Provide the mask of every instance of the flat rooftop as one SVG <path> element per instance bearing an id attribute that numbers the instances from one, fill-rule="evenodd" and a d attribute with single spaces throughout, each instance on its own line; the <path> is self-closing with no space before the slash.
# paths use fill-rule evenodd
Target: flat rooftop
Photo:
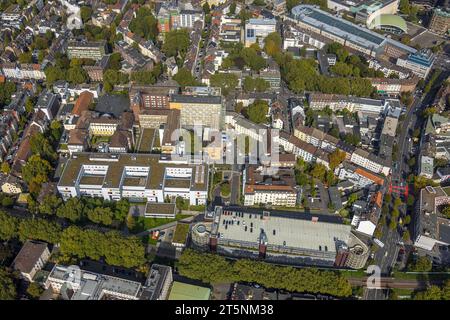
<path id="1" fill-rule="evenodd" d="M 291 9 L 292 17 L 315 28 L 323 28 L 325 31 L 343 39 L 347 38 L 347 40 L 351 42 L 366 48 L 375 50 L 387 43 L 400 47 L 408 52 L 416 52 L 417 50 L 393 40 L 383 37 L 383 36 L 338 17 L 335 16 L 310 5 L 299 5 Z"/>
<path id="2" fill-rule="evenodd" d="M 124 294 L 130 296 L 136 297 L 141 289 L 141 284 L 138 282 L 128 280 L 116 277 L 81 270 L 81 281 L 80 288 L 74 292 L 71 298 L 73 300 L 106 300 L 110 294 L 106 292 L 112 292 L 115 294 Z M 68 268 L 63 266 L 55 265 L 49 276 L 49 277 L 63 281 L 70 282 L 69 277 Z"/>
<path id="3" fill-rule="evenodd" d="M 263 216 L 264 209 L 250 210 L 246 208 L 224 208 L 218 222 L 217 232 L 220 233 L 220 239 L 250 243 L 258 243 L 258 238 L 264 233 L 268 245 L 281 246 L 319 251 L 336 252 L 336 242 L 341 241 L 344 243 L 348 243 L 351 231 L 351 227 L 342 223 L 341 220 L 334 216 L 308 214 L 301 212 L 280 212 L 272 211 L 268 217 Z"/>
<path id="4" fill-rule="evenodd" d="M 145 213 L 148 214 L 175 214 L 175 203 L 154 203 L 148 202 L 146 205 L 145 209 Z"/>
<path id="5" fill-rule="evenodd" d="M 191 189 L 200 190 L 206 189 L 207 179 L 207 166 L 202 165 L 179 164 L 168 162 L 160 162 L 160 155 L 156 154 L 134 154 L 124 153 L 120 154 L 104 153 L 74 153 L 67 162 L 63 170 L 58 186 L 71 187 L 75 186 L 80 177 L 80 183 L 93 183 L 97 186 L 101 178 L 103 179 L 102 186 L 105 188 L 118 188 L 122 185 L 135 186 L 141 186 L 143 181 L 124 174 L 125 167 L 144 167 L 149 168 L 149 172 L 139 177 L 146 179 L 145 188 L 150 189 L 162 189 L 165 172 L 165 168 L 192 168 L 192 174 L 189 180 Z M 82 171 L 83 166 L 90 166 L 88 165 L 102 166 L 106 166 L 106 174 L 103 176 L 84 175 Z M 126 181 L 121 181 L 123 176 Z"/>

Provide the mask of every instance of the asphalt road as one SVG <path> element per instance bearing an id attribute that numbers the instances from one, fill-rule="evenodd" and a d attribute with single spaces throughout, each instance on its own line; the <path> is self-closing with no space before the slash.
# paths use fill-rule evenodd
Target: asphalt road
<path id="1" fill-rule="evenodd" d="M 402 124 L 402 129 L 398 136 L 397 143 L 400 155 L 396 166 L 393 166 L 391 175 L 392 183 L 396 185 L 405 185 L 406 183 L 403 178 L 407 175 L 405 170 L 410 170 L 404 162 L 404 158 L 408 157 L 409 151 L 409 129 L 415 127 L 417 119 L 417 114 L 422 105 L 422 100 L 416 96 L 413 103 L 407 112 L 404 120 Z M 380 240 L 384 243 L 384 247 L 380 248 L 375 252 L 374 257 L 375 265 L 380 267 L 382 275 L 389 275 L 397 259 L 399 248 L 398 243 L 400 240 L 400 236 L 397 230 L 390 230 L 388 226 L 384 226 L 382 232 L 382 236 Z M 364 295 L 364 299 L 371 300 L 379 300 L 387 298 L 383 290 L 375 289 L 366 289 Z"/>
<path id="2" fill-rule="evenodd" d="M 408 110 L 402 124 L 402 129 L 398 136 L 397 143 L 399 150 L 399 158 L 396 166 L 393 166 L 391 174 L 392 183 L 395 185 L 406 185 L 405 179 L 411 171 L 404 159 L 409 159 L 409 137 L 410 139 L 409 129 L 413 130 L 421 125 L 423 120 L 420 116 L 421 111 L 433 102 L 436 92 L 432 90 L 433 91 L 422 97 L 415 96 L 412 105 Z M 380 240 L 384 243 L 384 247 L 378 249 L 374 256 L 375 264 L 381 268 L 381 274 L 386 276 L 390 274 L 393 266 L 396 262 L 399 248 L 398 244 L 400 237 L 398 230 L 390 230 L 386 225 L 383 229 L 383 234 Z M 386 297 L 383 290 L 372 289 L 365 291 L 364 299 L 373 300 L 385 299 Z M 442 72 L 441 76 L 437 83 L 445 78 L 447 72 Z M 399 210 L 406 212 L 406 204 Z"/>

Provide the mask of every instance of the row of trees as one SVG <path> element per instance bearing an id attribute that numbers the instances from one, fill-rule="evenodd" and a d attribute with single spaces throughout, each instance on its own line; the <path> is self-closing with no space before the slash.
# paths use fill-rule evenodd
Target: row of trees
<path id="1" fill-rule="evenodd" d="M 343 277 L 334 272 L 320 271 L 316 269 L 298 269 L 291 267 L 283 267 L 261 262 L 245 259 L 241 259 L 234 262 L 229 261 L 219 255 L 202 253 L 190 249 L 184 251 L 179 260 L 178 267 L 180 274 L 187 277 L 200 280 L 206 283 L 216 283 L 241 281 L 254 283 L 258 283 L 267 288 L 274 288 L 283 289 L 294 292 L 299 292 L 318 293 L 341 297 L 348 297 L 352 294 L 351 286 L 347 280 Z"/>
<path id="2" fill-rule="evenodd" d="M 234 66 L 239 67 L 237 68 L 242 69 L 247 66 L 252 70 L 257 72 L 266 67 L 266 61 L 261 55 L 261 49 L 258 44 L 254 44 L 249 47 L 244 48 L 241 43 L 237 43 L 229 48 L 229 55 L 223 61 L 221 68 L 224 69 L 228 69 Z"/>
<path id="3" fill-rule="evenodd" d="M 13 82 L 9 81 L 7 81 L 3 83 L 0 83 L 0 108 L 2 108 L 10 103 L 11 96 L 16 90 L 16 86 Z"/>
<path id="4" fill-rule="evenodd" d="M 281 50 L 281 38 L 279 34 L 275 33 L 271 33 L 264 40 L 264 51 L 275 60 L 279 66 L 281 71 L 281 75 L 288 85 L 290 89 L 296 93 L 301 93 L 305 91 L 317 91 L 325 93 L 329 93 L 362 96 L 371 96 L 375 91 L 368 79 L 362 79 L 357 77 L 362 76 L 377 76 L 372 69 L 368 69 L 367 62 L 363 58 L 351 55 L 339 44 L 330 44 L 327 49 L 330 53 L 335 53 L 342 64 L 348 63 L 350 65 L 345 67 L 347 71 L 343 70 L 343 66 L 338 65 L 337 70 L 344 75 L 353 77 L 337 77 L 331 78 L 320 75 L 317 70 L 317 63 L 312 59 L 294 59 L 290 53 L 283 53 Z"/>
<path id="5" fill-rule="evenodd" d="M 88 80 L 88 76 L 86 71 L 81 67 L 88 62 L 78 59 L 74 59 L 70 60 L 64 55 L 58 53 L 56 56 L 55 65 L 48 66 L 44 71 L 46 75 L 46 81 L 48 86 L 50 86 L 55 82 L 59 80 L 65 80 L 73 84 L 77 84 L 84 83 Z"/>
<path id="6" fill-rule="evenodd" d="M 36 203 L 32 211 L 47 216 L 56 216 L 70 220 L 72 222 L 81 222 L 87 219 L 95 223 L 99 223 L 107 226 L 111 225 L 115 220 L 119 223 L 124 222 L 129 210 L 129 202 L 125 199 L 116 202 L 106 201 L 100 198 L 80 197 L 82 198 L 71 198 L 64 202 L 57 195 L 47 195 L 41 203 Z"/>
<path id="7" fill-rule="evenodd" d="M 40 240 L 55 244 L 59 244 L 61 253 L 65 258 L 75 257 L 79 259 L 87 258 L 98 260 L 104 257 L 107 264 L 128 267 L 137 267 L 142 266 L 145 262 L 145 248 L 140 239 L 136 237 L 123 237 L 118 231 L 111 231 L 104 233 L 94 230 L 89 229 L 85 230 L 75 226 L 71 226 L 63 230 L 59 224 L 48 220 L 38 218 L 30 219 L 20 219 L 13 217 L 0 210 L 0 239 L 5 241 L 17 238 L 23 242 L 28 239 Z"/>
<path id="8" fill-rule="evenodd" d="M 433 285 L 429 287 L 424 291 L 420 291 L 415 294 L 414 296 L 414 300 L 450 300 L 450 280 L 447 280 L 441 289 L 439 286 Z"/>
<path id="9" fill-rule="evenodd" d="M 360 96 L 369 96 L 375 91 L 368 79 L 339 77 L 335 78 L 326 77 L 318 74 L 315 60 L 309 59 L 293 60 L 291 56 L 283 53 L 280 57 L 282 76 L 288 84 L 289 88 L 296 93 L 301 93 L 305 91 L 317 91 L 325 93 L 329 93 Z"/>
<path id="10" fill-rule="evenodd" d="M 243 88 L 245 92 L 265 92 L 268 88 L 269 90 L 270 85 L 267 81 L 263 79 L 258 77 L 255 78 L 248 76 L 244 78 L 243 84 Z"/>

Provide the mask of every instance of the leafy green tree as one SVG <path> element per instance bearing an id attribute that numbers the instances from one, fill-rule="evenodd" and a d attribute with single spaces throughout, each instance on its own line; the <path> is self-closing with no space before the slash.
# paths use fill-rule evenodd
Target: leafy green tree
<path id="1" fill-rule="evenodd" d="M 358 200 L 358 198 L 359 198 L 357 193 L 353 193 L 349 195 L 348 200 L 348 204 L 349 206 L 353 204 L 354 202 Z"/>
<path id="2" fill-rule="evenodd" d="M 122 66 L 121 64 L 122 58 L 120 53 L 119 52 L 115 52 L 110 55 L 109 65 L 108 68 L 111 69 L 116 70 L 120 70 Z"/>
<path id="3" fill-rule="evenodd" d="M 329 156 L 330 169 L 333 170 L 337 167 L 345 160 L 346 154 L 346 153 L 338 149 L 335 149 Z"/>
<path id="4" fill-rule="evenodd" d="M 50 172 L 52 171 L 52 167 L 48 161 L 35 154 L 30 157 L 27 162 L 22 168 L 22 179 L 29 184 L 32 182 L 39 184 L 41 184 L 48 181 Z"/>
<path id="5" fill-rule="evenodd" d="M 18 229 L 18 234 L 19 238 L 22 242 L 28 239 L 40 240 L 55 244 L 59 242 L 60 237 L 62 229 L 57 223 L 43 219 L 37 218 L 32 219 L 25 219 L 21 220 Z"/>
<path id="6" fill-rule="evenodd" d="M 189 278 L 201 280 L 206 283 L 213 283 L 235 282 L 240 281 L 247 282 L 258 283 L 267 288 L 277 288 L 295 292 L 306 292 L 327 294 L 340 297 L 349 297 L 352 293 L 351 286 L 345 278 L 333 272 L 321 271 L 314 269 L 298 269 L 291 267 L 285 267 L 277 266 L 263 262 L 241 259 L 235 262 L 227 261 L 224 257 L 214 254 L 201 253 L 188 248 L 182 254 L 179 260 L 178 267 L 180 274 Z"/>
<path id="7" fill-rule="evenodd" d="M 31 282 L 27 289 L 27 294 L 33 299 L 37 299 L 41 296 L 44 291 L 42 287 L 36 282 Z"/>
<path id="8" fill-rule="evenodd" d="M 190 38 L 187 29 L 180 29 L 176 30 L 172 30 L 165 35 L 164 43 L 162 47 L 162 51 L 169 57 L 173 56 L 176 57 L 180 56 L 184 60 L 185 55 L 189 47 L 190 43 Z"/>
<path id="9" fill-rule="evenodd" d="M 5 105 L 9 104 L 11 99 L 11 95 L 16 91 L 16 84 L 10 81 L 7 81 L 3 83 L 0 83 L 0 107 L 4 107 Z"/>
<path id="10" fill-rule="evenodd" d="M 18 58 L 18 61 L 22 64 L 27 64 L 32 62 L 32 52 L 30 51 L 22 53 L 21 53 Z"/>
<path id="11" fill-rule="evenodd" d="M 4 268 L 0 268 L 0 300 L 14 300 L 17 298 L 17 294 L 16 287 L 13 281 L 13 277 L 11 273 L 7 272 Z"/>
<path id="12" fill-rule="evenodd" d="M 233 1 L 230 6 L 229 9 L 229 14 L 234 15 L 236 11 L 236 2 Z"/>
<path id="13" fill-rule="evenodd" d="M 136 71 L 131 74 L 131 81 L 135 82 L 139 84 L 153 84 L 157 81 L 156 80 L 151 71 Z"/>
<path id="14" fill-rule="evenodd" d="M 158 34 L 158 30 L 157 26 L 158 22 L 156 18 L 154 17 L 150 8 L 146 7 L 140 7 L 136 13 L 136 17 L 130 22 L 129 27 L 132 32 L 147 40 L 151 40 L 155 41 Z"/>
<path id="15" fill-rule="evenodd" d="M 414 300 L 441 300 L 442 298 L 442 291 L 438 286 L 432 285 L 424 291 L 419 292 L 414 295 Z"/>
<path id="16" fill-rule="evenodd" d="M 268 121 L 267 115 L 269 110 L 269 107 L 266 101 L 262 100 L 256 100 L 255 102 L 248 106 L 246 110 L 246 114 L 249 120 L 253 122 L 258 124 L 263 123 L 267 123 Z"/>
<path id="17" fill-rule="evenodd" d="M 0 239 L 3 240 L 9 240 L 15 237 L 17 233 L 17 227 L 16 227 L 18 223 L 16 218 L 10 215 L 3 211 L 0 211 Z"/>
<path id="18" fill-rule="evenodd" d="M 244 78 L 243 84 L 243 88 L 245 92 L 263 92 L 267 91 L 270 87 L 270 84 L 265 80 L 261 78 L 255 78 L 248 76 Z"/>
<path id="19" fill-rule="evenodd" d="M 104 233 L 94 230 L 83 230 L 75 226 L 71 226 L 64 230 L 61 236 L 60 247 L 61 253 L 64 255 L 77 257 L 81 259 L 86 257 L 97 260 L 101 257 L 105 258 L 106 263 L 119 266 L 123 266 L 128 268 L 142 266 L 145 262 L 145 249 L 140 239 L 136 237 L 124 237 L 119 233 L 115 231 Z"/>
<path id="20" fill-rule="evenodd" d="M 53 147 L 47 138 L 44 134 L 39 132 L 31 137 L 30 140 L 30 145 L 32 153 L 39 156 L 48 161 L 51 162 L 55 161 L 57 159 L 57 155 L 53 148 Z"/>
<path id="21" fill-rule="evenodd" d="M 220 87 L 222 95 L 227 96 L 228 96 L 230 92 L 236 88 L 238 84 L 238 79 L 236 75 L 231 73 L 218 73 L 211 75 L 210 80 L 210 82 L 211 86 L 216 87 Z"/>
<path id="22" fill-rule="evenodd" d="M 254 71 L 258 71 L 266 67 L 266 60 L 260 55 L 258 53 L 256 49 L 252 47 L 247 47 L 249 48 L 244 48 L 241 53 L 241 56 L 247 66 L 248 66 Z"/>
<path id="23" fill-rule="evenodd" d="M 202 7 L 203 11 L 205 14 L 209 14 L 210 12 L 210 6 L 208 2 L 205 2 Z"/>
<path id="24" fill-rule="evenodd" d="M 324 165 L 319 163 L 315 163 L 312 168 L 311 173 L 310 171 L 311 176 L 322 181 L 324 181 L 325 175 L 327 170 L 325 166 Z"/>
<path id="25" fill-rule="evenodd" d="M 46 75 L 46 81 L 47 85 L 51 86 L 54 83 L 59 80 L 65 79 L 66 75 L 64 70 L 57 66 L 48 66 L 44 71 Z"/>
<path id="26" fill-rule="evenodd" d="M 90 7 L 86 6 L 82 6 L 80 9 L 80 13 L 83 23 L 87 22 L 91 17 L 92 15 L 92 9 Z"/>
<path id="27" fill-rule="evenodd" d="M 55 215 L 57 210 L 63 203 L 62 199 L 60 198 L 56 195 L 47 195 L 39 205 L 38 209 L 40 214 L 49 215 Z"/>
<path id="28" fill-rule="evenodd" d="M 441 210 L 441 213 L 448 218 L 450 218 L 450 205 L 445 207 Z"/>
<path id="29" fill-rule="evenodd" d="M 84 217 L 84 206 L 83 201 L 78 198 L 71 198 L 66 201 L 64 205 L 58 207 L 56 211 L 57 216 L 62 218 L 66 218 L 73 222 L 76 222 L 80 220 Z"/>
<path id="30" fill-rule="evenodd" d="M 264 51 L 269 55 L 273 57 L 275 54 L 280 52 L 281 50 L 282 41 L 281 37 L 278 32 L 273 32 L 268 35 L 264 40 Z"/>
<path id="31" fill-rule="evenodd" d="M 8 162 L 4 161 L 3 163 L 2 161 L 1 167 L 1 171 L 5 174 L 9 174 L 11 170 L 10 166 Z"/>
<path id="32" fill-rule="evenodd" d="M 87 215 L 88 219 L 95 223 L 100 223 L 108 226 L 112 224 L 114 214 L 113 213 L 111 209 L 107 207 L 105 208 L 100 207 L 96 207 L 95 209 L 87 211 Z"/>
<path id="33" fill-rule="evenodd" d="M 186 86 L 190 86 L 198 84 L 197 83 L 197 82 L 190 71 L 184 67 L 179 69 L 178 73 L 173 76 L 173 80 L 174 80 L 183 88 Z"/>
<path id="34" fill-rule="evenodd" d="M 86 82 L 88 78 L 88 76 L 86 72 L 82 67 L 78 66 L 79 67 L 71 67 L 67 72 L 67 79 L 70 83 L 77 84 L 81 84 Z"/>
<path id="35" fill-rule="evenodd" d="M 432 263 L 430 259 L 428 257 L 424 256 L 417 258 L 417 260 L 412 263 L 408 268 L 410 271 L 421 272 L 427 272 L 431 271 L 432 267 Z"/>
<path id="36" fill-rule="evenodd" d="M 403 233 L 402 237 L 403 241 L 409 241 L 410 239 L 410 234 L 408 230 L 407 230 Z"/>

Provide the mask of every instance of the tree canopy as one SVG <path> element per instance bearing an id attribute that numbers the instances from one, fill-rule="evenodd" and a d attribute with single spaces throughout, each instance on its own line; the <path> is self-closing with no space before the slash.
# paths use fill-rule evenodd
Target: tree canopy
<path id="1" fill-rule="evenodd" d="M 246 110 L 245 111 L 247 118 L 251 121 L 258 124 L 263 123 L 267 123 L 268 121 L 267 115 L 269 110 L 269 106 L 267 102 L 263 100 L 256 100 L 255 102 L 248 106 Z"/>
<path id="2" fill-rule="evenodd" d="M 164 44 L 163 42 L 162 51 L 166 54 L 167 58 L 172 56 L 176 57 L 180 56 L 183 60 L 185 56 L 190 44 L 190 38 L 187 29 L 179 29 L 175 30 L 172 30 L 165 34 Z"/>
<path id="3" fill-rule="evenodd" d="M 220 87 L 222 95 L 227 96 L 233 90 L 238 86 L 238 79 L 236 75 L 232 73 L 217 73 L 210 76 L 210 85 L 214 87 Z"/>
<path id="4" fill-rule="evenodd" d="M 196 85 L 198 84 L 197 80 L 193 77 L 192 73 L 187 69 L 183 67 L 184 68 L 180 68 L 178 72 L 173 76 L 173 80 L 174 80 L 182 87 Z"/>
<path id="5" fill-rule="evenodd" d="M 274 288 L 283 289 L 294 292 L 303 292 L 327 294 L 340 297 L 346 297 L 350 296 L 352 292 L 351 287 L 347 280 L 333 272 L 321 271 L 314 269 L 298 269 L 291 267 L 285 267 L 277 266 L 263 262 L 241 259 L 234 262 L 227 261 L 225 258 L 215 254 L 203 253 L 198 252 L 191 249 L 187 249 L 181 255 L 178 266 L 180 274 L 187 277 L 200 280 L 207 283 L 212 283 L 235 282 L 239 281 L 257 283 L 267 288 Z"/>
<path id="6" fill-rule="evenodd" d="M 11 273 L 7 271 L 3 268 L 0 268 L 0 300 L 14 300 L 17 298 L 17 294 L 16 287 L 13 281 L 13 277 Z"/>
<path id="7" fill-rule="evenodd" d="M 158 30 L 157 26 L 158 22 L 156 18 L 154 17 L 150 8 L 146 7 L 140 7 L 136 13 L 136 17 L 132 19 L 129 26 L 130 30 L 134 33 L 147 40 L 151 40 L 155 41 L 158 34 Z"/>

